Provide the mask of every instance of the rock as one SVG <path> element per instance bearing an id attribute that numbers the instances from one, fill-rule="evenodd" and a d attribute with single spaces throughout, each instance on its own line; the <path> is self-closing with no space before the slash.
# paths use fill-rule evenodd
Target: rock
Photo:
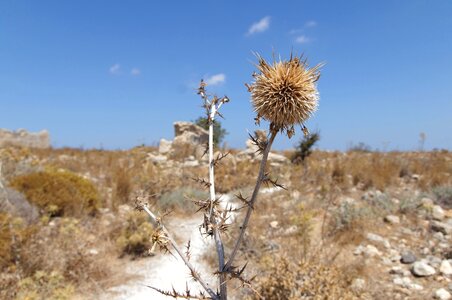
<path id="1" fill-rule="evenodd" d="M 367 239 L 374 242 L 382 245 L 386 248 L 390 248 L 390 244 L 388 240 L 376 234 L 372 233 L 368 233 L 366 236 Z"/>
<path id="2" fill-rule="evenodd" d="M 239 160 L 250 160 L 252 161 L 258 159 L 260 160 L 262 156 L 259 152 L 259 147 L 255 145 L 251 139 L 246 140 L 246 149 L 236 154 L 236 158 Z M 271 152 L 270 152 L 268 156 L 268 161 L 276 165 L 289 162 L 289 159 L 283 155 Z M 254 137 L 259 140 L 266 140 L 267 136 L 266 131 L 260 130 L 255 130 Z"/>
<path id="3" fill-rule="evenodd" d="M 434 205 L 432 209 L 432 215 L 433 219 L 438 220 L 440 221 L 444 219 L 445 215 L 445 213 L 443 209 L 438 205 Z"/>
<path id="4" fill-rule="evenodd" d="M 402 253 L 402 256 L 400 261 L 404 264 L 410 264 L 414 263 L 417 259 L 415 255 L 410 251 L 405 251 L 407 252 Z"/>
<path id="5" fill-rule="evenodd" d="M 452 225 L 438 221 L 431 221 L 430 223 L 430 227 L 433 231 L 437 232 L 441 232 L 446 235 L 452 233 Z"/>
<path id="6" fill-rule="evenodd" d="M 190 140 L 186 142 L 190 142 L 205 143 L 208 141 L 208 131 L 197 125 L 191 122 L 178 121 L 173 123 L 174 128 L 175 132 L 175 137 L 178 137 L 186 135 L 188 133 L 192 133 L 199 139 L 195 140 Z"/>
<path id="7" fill-rule="evenodd" d="M 414 276 L 425 277 L 434 275 L 436 273 L 435 269 L 431 266 L 426 263 L 428 262 L 422 261 L 418 261 L 414 263 L 411 270 Z"/>
<path id="8" fill-rule="evenodd" d="M 48 131 L 44 130 L 36 133 L 29 132 L 24 129 L 20 129 L 16 131 L 11 131 L 4 129 L 0 129 L 0 147 L 13 146 L 23 147 L 38 148 L 50 148 L 50 139 Z"/>
<path id="9" fill-rule="evenodd" d="M 432 199 L 425 197 L 424 196 L 421 200 L 421 202 L 422 206 L 428 208 L 428 207 L 432 207 L 434 205 L 434 201 Z"/>
<path id="10" fill-rule="evenodd" d="M 440 273 L 446 276 L 452 275 L 452 266 L 448 260 L 443 260 L 441 263 L 439 270 L 440 270 Z"/>
<path id="11" fill-rule="evenodd" d="M 165 156 L 163 155 L 155 155 L 151 153 L 148 153 L 147 156 L 148 156 L 147 158 L 150 162 L 155 163 L 162 163 L 167 161 L 169 159 Z"/>
<path id="12" fill-rule="evenodd" d="M 352 282 L 350 288 L 355 292 L 360 292 L 364 290 L 365 290 L 366 285 L 366 281 L 364 279 L 360 278 L 355 278 Z"/>
<path id="13" fill-rule="evenodd" d="M 93 248 L 91 249 L 89 249 L 88 252 L 90 255 L 95 255 L 99 254 L 99 251 L 97 249 Z"/>
<path id="14" fill-rule="evenodd" d="M 365 256 L 372 257 L 377 256 L 381 256 L 381 252 L 375 247 L 372 245 L 367 245 L 363 252 Z"/>
<path id="15" fill-rule="evenodd" d="M 443 300 L 447 300 L 452 298 L 451 294 L 445 289 L 443 288 L 439 288 L 441 289 L 436 290 L 434 294 L 434 298 L 437 299 Z"/>
<path id="16" fill-rule="evenodd" d="M 172 141 L 164 140 L 166 139 L 161 139 L 159 145 L 159 150 L 158 148 L 159 154 L 165 155 L 170 153 L 172 149 Z"/>
<path id="17" fill-rule="evenodd" d="M 289 159 L 283 155 L 270 152 L 268 156 L 268 160 L 271 162 L 279 163 L 280 164 L 284 163 L 289 162 Z"/>
<path id="18" fill-rule="evenodd" d="M 421 176 L 418 174 L 414 174 L 410 177 L 415 181 L 419 181 L 419 180 Z"/>
<path id="19" fill-rule="evenodd" d="M 434 238 L 440 241 L 443 241 L 444 239 L 444 234 L 441 232 L 436 232 L 433 236 Z"/>
<path id="20" fill-rule="evenodd" d="M 187 160 L 189 161 L 185 161 L 182 165 L 182 167 L 196 167 L 200 165 L 199 161 L 195 160 Z"/>
<path id="21" fill-rule="evenodd" d="M 388 215 L 384 217 L 384 221 L 391 224 L 399 224 L 400 222 L 400 218 L 398 216 L 392 215 Z"/>
<path id="22" fill-rule="evenodd" d="M 271 228 L 276 229 L 280 226 L 279 225 L 278 221 L 271 221 L 273 222 L 269 222 L 271 223 L 269 224 Z"/>
<path id="23" fill-rule="evenodd" d="M 37 220 L 39 216 L 39 212 L 36 206 L 35 206 L 28 201 L 25 195 L 15 190 L 7 187 L 5 189 L 3 184 L 0 181 L 0 212 L 6 212 L 14 216 L 19 217 L 25 220 L 28 224 L 32 223 Z"/>
<path id="24" fill-rule="evenodd" d="M 409 277 L 397 277 L 393 279 L 393 283 L 396 285 L 398 285 L 406 288 L 410 290 L 422 290 L 423 288 L 421 285 L 413 283 Z"/>
<path id="25" fill-rule="evenodd" d="M 404 269 L 400 266 L 394 266 L 390 269 L 389 273 L 392 274 L 399 275 L 403 275 L 404 273 Z"/>
<path id="26" fill-rule="evenodd" d="M 194 155 L 196 159 L 201 160 L 205 151 L 205 146 L 208 142 L 209 134 L 208 136 L 208 131 L 197 125 L 193 123 L 189 122 L 175 122 L 174 125 L 175 133 L 175 137 L 172 144 L 172 153 L 175 157 L 179 158 Z"/>

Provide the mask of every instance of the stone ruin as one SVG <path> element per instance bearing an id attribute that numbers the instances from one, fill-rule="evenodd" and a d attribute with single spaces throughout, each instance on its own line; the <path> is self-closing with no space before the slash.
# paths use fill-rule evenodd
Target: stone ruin
<path id="1" fill-rule="evenodd" d="M 12 131 L 4 129 L 0 129 L 0 147 L 14 146 L 18 147 L 41 148 L 50 148 L 50 138 L 49 134 L 47 130 L 43 130 L 37 133 L 29 132 L 24 129 L 20 129 L 16 131 Z"/>
<path id="2" fill-rule="evenodd" d="M 193 123 L 180 121 L 174 123 L 175 137 L 173 141 L 161 139 L 159 145 L 158 154 L 148 153 L 148 159 L 154 163 L 169 163 L 174 159 L 183 161 L 183 166 L 198 166 L 200 161 L 207 162 L 208 156 L 204 155 L 208 141 L 208 131 Z M 228 163 L 235 165 L 236 161 L 247 160 L 253 161 L 261 158 L 261 154 L 259 154 L 256 147 L 251 140 L 246 140 L 246 149 L 234 155 L 229 155 L 225 158 Z M 289 161 L 285 156 L 271 152 L 269 155 L 269 162 L 272 164 L 281 164 Z M 266 137 L 266 132 L 258 129 L 255 134 L 260 138 Z M 217 157 L 219 153 L 217 152 L 213 155 Z"/>

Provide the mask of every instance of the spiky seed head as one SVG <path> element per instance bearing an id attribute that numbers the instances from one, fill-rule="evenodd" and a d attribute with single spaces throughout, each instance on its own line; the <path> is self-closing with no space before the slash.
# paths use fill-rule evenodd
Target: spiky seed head
<path id="1" fill-rule="evenodd" d="M 270 64 L 258 55 L 259 63 L 256 65 L 259 73 L 253 74 L 254 82 L 248 86 L 251 93 L 252 104 L 257 115 L 257 119 L 263 118 L 271 123 L 274 129 L 281 130 L 286 130 L 289 135 L 293 134 L 293 126 L 296 124 L 302 124 L 317 110 L 319 95 L 317 89 L 316 83 L 320 76 L 320 64 L 310 69 L 307 65 L 307 62 L 300 57 L 292 57 L 288 60 L 284 61 L 280 60 Z"/>

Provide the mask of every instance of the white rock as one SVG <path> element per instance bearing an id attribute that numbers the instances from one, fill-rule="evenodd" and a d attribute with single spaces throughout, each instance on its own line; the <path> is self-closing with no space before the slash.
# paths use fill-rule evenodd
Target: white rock
<path id="1" fill-rule="evenodd" d="M 452 275 L 452 266 L 448 260 L 443 260 L 441 263 L 440 267 L 439 271 L 440 269 L 441 274 L 448 276 L 448 275 Z"/>
<path id="2" fill-rule="evenodd" d="M 380 236 L 376 234 L 370 233 L 369 232 L 366 236 L 367 239 L 374 242 L 382 245 L 386 248 L 390 248 L 390 244 L 388 240 L 387 239 Z"/>
<path id="3" fill-rule="evenodd" d="M 165 162 L 167 161 L 167 157 L 163 155 L 155 155 L 151 153 L 148 153 L 147 156 L 148 156 L 147 159 L 152 162 L 155 163 L 160 163 Z"/>
<path id="4" fill-rule="evenodd" d="M 432 209 L 432 217 L 436 220 L 443 220 L 445 216 L 445 213 L 443 209 L 438 205 L 434 205 Z"/>
<path id="5" fill-rule="evenodd" d="M 446 300 L 451 299 L 452 296 L 451 295 L 446 289 L 442 288 L 441 288 L 437 290 L 436 289 L 434 297 L 435 299 Z"/>
<path id="6" fill-rule="evenodd" d="M 363 252 L 364 255 L 369 257 L 380 256 L 381 256 L 381 253 L 375 246 L 371 245 L 367 245 Z"/>
<path id="7" fill-rule="evenodd" d="M 428 263 L 422 260 L 414 263 L 412 267 L 412 273 L 417 276 L 424 277 L 433 275 L 436 273 L 435 269 L 431 266 L 427 264 Z"/>
<path id="8" fill-rule="evenodd" d="M 398 216 L 392 215 L 387 215 L 386 217 L 385 215 L 384 221 L 391 224 L 399 224 L 400 222 L 400 218 Z"/>
<path id="9" fill-rule="evenodd" d="M 170 153 L 172 149 L 172 141 L 164 140 L 166 139 L 161 139 L 159 144 L 159 148 L 158 150 L 160 154 L 164 155 Z"/>
<path id="10" fill-rule="evenodd" d="M 356 278 L 352 281 L 351 288 L 352 290 L 356 292 L 363 291 L 365 289 L 366 285 L 366 281 L 364 279 L 360 278 Z"/>
<path id="11" fill-rule="evenodd" d="M 271 221 L 273 222 L 269 222 L 271 223 L 269 224 L 271 228 L 275 229 L 278 228 L 279 224 L 278 221 Z"/>
<path id="12" fill-rule="evenodd" d="M 425 197 L 421 199 L 421 202 L 424 207 L 429 207 L 433 206 L 433 202 L 434 203 L 432 199 Z"/>

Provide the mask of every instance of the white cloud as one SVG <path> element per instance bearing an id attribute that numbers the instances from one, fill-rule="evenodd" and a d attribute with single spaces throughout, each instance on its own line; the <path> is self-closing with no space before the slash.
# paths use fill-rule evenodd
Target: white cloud
<path id="1" fill-rule="evenodd" d="M 305 26 L 306 28 L 313 27 L 317 26 L 317 22 L 312 20 L 307 22 L 306 21 Z"/>
<path id="2" fill-rule="evenodd" d="M 114 75 L 118 75 L 120 72 L 120 64 L 115 64 L 109 68 L 109 72 Z"/>
<path id="3" fill-rule="evenodd" d="M 309 43 L 311 40 L 311 39 L 304 35 L 300 35 L 302 36 L 298 36 L 295 40 L 296 43 L 303 44 Z"/>
<path id="4" fill-rule="evenodd" d="M 226 75 L 222 73 L 221 73 L 210 76 L 207 76 L 205 80 L 206 84 L 212 86 L 221 84 L 225 82 L 226 80 Z"/>
<path id="5" fill-rule="evenodd" d="M 248 35 L 251 35 L 257 33 L 266 31 L 270 26 L 270 16 L 266 16 L 257 22 L 253 23 L 249 29 L 248 31 Z"/>
<path id="6" fill-rule="evenodd" d="M 132 68 L 130 74 L 133 76 L 137 76 L 141 74 L 141 70 L 137 68 Z"/>

